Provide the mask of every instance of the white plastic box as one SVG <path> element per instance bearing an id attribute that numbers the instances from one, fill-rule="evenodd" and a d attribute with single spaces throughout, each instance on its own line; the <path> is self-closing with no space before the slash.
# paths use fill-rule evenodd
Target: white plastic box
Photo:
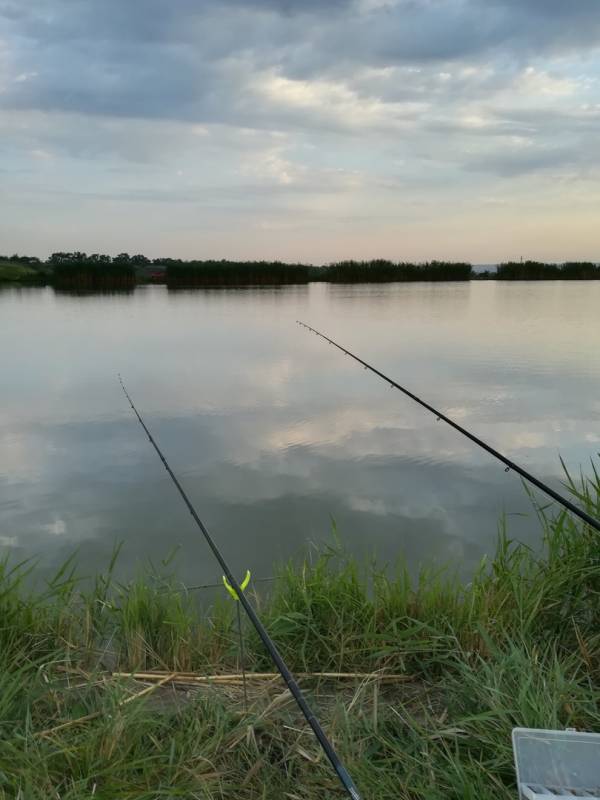
<path id="1" fill-rule="evenodd" d="M 600 800 L 600 734 L 579 732 L 570 730 L 562 731 L 516 728 L 512 732 L 513 747 L 520 800 L 572 800 L 577 797 Z"/>

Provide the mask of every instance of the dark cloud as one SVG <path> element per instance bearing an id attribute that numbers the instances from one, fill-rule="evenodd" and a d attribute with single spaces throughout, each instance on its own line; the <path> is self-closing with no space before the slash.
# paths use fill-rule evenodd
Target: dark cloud
<path id="1" fill-rule="evenodd" d="M 52 55 L 32 55 L 32 76 L 15 84 L 5 93 L 4 104 L 16 109 L 38 109 L 46 111 L 77 112 L 115 116 L 159 117 L 181 119 L 202 116 L 198 112 L 211 86 L 210 66 L 191 65 L 185 52 L 164 51 L 151 58 L 146 48 L 138 46 L 124 50 L 119 47 L 92 47 L 86 48 L 73 48 L 65 52 L 57 48 Z"/>
<path id="2" fill-rule="evenodd" d="M 582 163 L 581 155 L 577 150 L 567 147 L 533 147 L 503 151 L 496 151 L 469 158 L 463 165 L 466 170 L 491 173 L 503 177 L 513 177 L 543 170 L 559 170 L 568 165 L 578 165 Z"/>
<path id="3" fill-rule="evenodd" d="M 11 0 L 0 5 L 8 46 L 9 63 L 14 75 L 32 74 L 31 79 L 10 82 L 0 94 L 0 104 L 6 108 L 30 108 L 111 115 L 223 121 L 234 119 L 244 106 L 245 80 L 252 71 L 270 69 L 294 79 L 347 75 L 357 68 L 501 58 L 522 61 L 546 51 L 596 46 L 600 32 L 600 12 L 596 0 L 567 4 L 553 0 L 492 0 L 403 2 L 366 12 L 349 0 L 204 0 L 178 0 L 172 4 L 157 0 L 52 0 L 33 0 L 25 5 Z"/>
<path id="4" fill-rule="evenodd" d="M 351 8 L 353 4 L 353 0 L 224 0 L 223 6 L 250 8 L 273 11 L 283 14 L 306 14 L 310 12 L 317 12 L 321 15 L 337 11 L 341 9 L 347 9 Z"/>
<path id="5" fill-rule="evenodd" d="M 566 3 L 562 0 L 482 0 L 478 0 L 478 5 L 483 5 L 493 8 L 499 8 L 538 17 L 543 20 L 559 19 L 573 21 L 581 18 L 590 19 L 598 16 L 598 5 L 596 0 L 580 0 L 576 3 Z"/>

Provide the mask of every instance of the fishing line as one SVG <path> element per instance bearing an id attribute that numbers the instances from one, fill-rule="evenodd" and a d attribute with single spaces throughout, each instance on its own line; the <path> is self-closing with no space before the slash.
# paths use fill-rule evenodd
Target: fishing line
<path id="1" fill-rule="evenodd" d="M 239 600 L 300 709 L 315 735 L 348 795 L 354 800 L 362 800 L 359 792 L 307 702 L 293 676 L 262 623 L 243 591 L 213 539 L 178 480 L 131 399 L 120 375 L 118 377 L 124 393 L 133 411 L 171 479 L 221 567 L 227 580 L 238 596 Z"/>
<path id="2" fill-rule="evenodd" d="M 502 454 L 497 450 L 407 389 L 383 373 L 373 366 L 322 333 L 297 319 L 298 324 L 326 341 L 353 359 L 364 367 L 389 384 L 435 415 L 438 421 L 442 420 L 492 455 L 506 465 L 506 471 L 512 470 L 556 501 L 591 527 L 600 533 L 600 521 L 590 515 L 554 490 L 546 484 Z"/>

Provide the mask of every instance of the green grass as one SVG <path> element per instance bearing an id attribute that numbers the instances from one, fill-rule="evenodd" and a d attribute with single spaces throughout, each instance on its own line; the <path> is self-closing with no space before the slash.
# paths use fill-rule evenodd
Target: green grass
<path id="1" fill-rule="evenodd" d="M 513 725 L 600 731 L 600 537 L 564 513 L 554 517 L 538 508 L 545 546 L 537 553 L 500 532 L 497 553 L 464 585 L 447 574 L 425 570 L 414 580 L 402 564 L 385 573 L 358 564 L 334 547 L 306 563 L 284 566 L 269 595 L 253 598 L 265 623 L 290 666 L 297 671 L 380 671 L 408 676 L 405 682 L 387 685 L 371 678 L 347 684 L 304 680 L 304 685 L 327 731 L 366 799 L 516 798 L 510 738 Z M 207 610 L 174 579 L 150 571 L 124 586 L 112 578 L 112 565 L 90 585 L 78 581 L 73 561 L 65 565 L 43 591 L 30 589 L 29 565 L 0 565 L 0 798 L 247 798 L 342 798 L 333 773 L 295 707 L 280 696 L 283 686 L 252 692 L 249 710 L 245 714 L 239 690 L 208 688 L 185 694 L 164 688 L 125 705 L 121 703 L 142 686 L 112 676 L 113 671 L 147 669 L 217 673 L 239 669 L 233 603 L 225 598 Z M 594 471 L 591 477 L 565 481 L 587 512 L 600 517 L 600 480 Z M 273 669 L 257 637 L 246 627 L 247 667 L 255 671 Z M 40 736 L 40 732 L 100 711 L 90 720 Z"/>
<path id="2" fill-rule="evenodd" d="M 39 272 L 31 267 L 8 261 L 4 261 L 0 260 L 0 282 L 16 282 L 36 280 L 39 276 Z"/>

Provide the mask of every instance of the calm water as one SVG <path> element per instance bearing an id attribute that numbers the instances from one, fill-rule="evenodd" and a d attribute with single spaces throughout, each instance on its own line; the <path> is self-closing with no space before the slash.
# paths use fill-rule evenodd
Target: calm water
<path id="1" fill-rule="evenodd" d="M 256 575 L 271 575 L 273 562 L 304 553 L 309 544 L 331 540 L 332 519 L 346 548 L 387 562 L 404 553 L 413 567 L 423 560 L 455 561 L 465 573 L 493 546 L 500 516 L 506 511 L 511 532 L 534 542 L 539 533 L 519 479 L 450 429 L 335 350 L 293 323 L 299 318 L 324 331 L 393 376 L 556 487 L 560 480 L 559 453 L 576 470 L 600 450 L 600 282 L 483 283 L 330 286 L 325 284 L 273 289 L 167 291 L 165 287 L 143 287 L 128 295 L 69 296 L 46 289 L 5 289 L 0 292 L 0 362 L 2 366 L 2 403 L 0 411 L 0 546 L 17 558 L 39 553 L 43 570 L 51 568 L 78 547 L 80 564 L 88 571 L 105 564 L 115 542 L 124 541 L 121 571 L 131 573 L 143 559 L 158 563 L 179 546 L 173 565 L 187 583 L 219 580 L 219 571 L 122 395 L 116 376 L 121 372 L 136 403 L 235 570 L 252 569 Z"/>

